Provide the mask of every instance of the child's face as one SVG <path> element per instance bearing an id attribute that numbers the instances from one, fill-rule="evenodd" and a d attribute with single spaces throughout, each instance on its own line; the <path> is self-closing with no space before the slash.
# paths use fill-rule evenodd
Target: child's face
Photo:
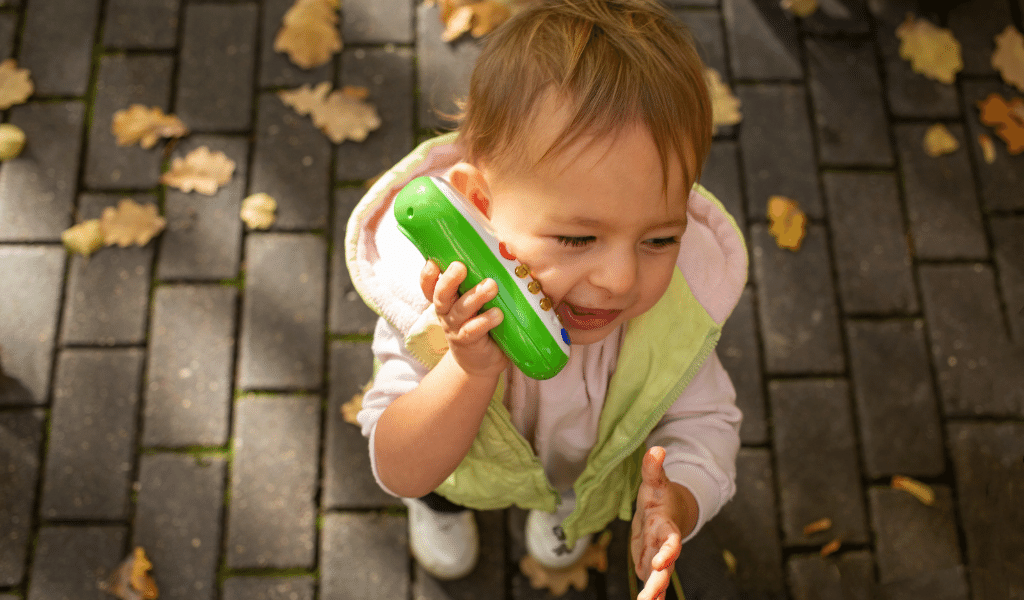
<path id="1" fill-rule="evenodd" d="M 681 165 L 673 164 L 665 199 L 661 163 L 655 144 L 645 127 L 637 126 L 600 140 L 578 143 L 530 171 L 509 176 L 481 167 L 489 189 L 489 219 L 498 237 L 531 271 L 531 275 L 541 283 L 544 294 L 551 298 L 573 344 L 590 344 L 602 340 L 620 324 L 650 309 L 663 296 L 672 276 L 686 222 L 685 194 Z M 549 145 L 564 121 L 558 111 L 541 112 L 534 125 L 535 139 L 530 140 L 531 165 Z"/>

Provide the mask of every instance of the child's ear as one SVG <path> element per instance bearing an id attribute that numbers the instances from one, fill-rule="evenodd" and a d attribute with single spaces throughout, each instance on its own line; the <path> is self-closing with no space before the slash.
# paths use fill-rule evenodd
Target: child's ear
<path id="1" fill-rule="evenodd" d="M 469 200 L 485 215 L 490 217 L 490 194 L 487 183 L 480 169 L 468 162 L 459 162 L 450 169 L 447 175 L 450 183 Z"/>

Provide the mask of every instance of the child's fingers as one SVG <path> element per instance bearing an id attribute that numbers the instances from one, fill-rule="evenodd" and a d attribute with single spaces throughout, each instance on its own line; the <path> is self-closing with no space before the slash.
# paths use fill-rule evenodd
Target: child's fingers
<path id="1" fill-rule="evenodd" d="M 438 265 L 433 260 L 427 260 L 424 266 L 420 273 L 420 284 L 422 292 L 427 300 L 433 301 L 434 297 L 434 291 L 440 275 L 441 271 Z"/>
<path id="2" fill-rule="evenodd" d="M 485 303 L 493 299 L 497 294 L 497 285 L 492 279 L 486 279 L 466 292 L 453 303 L 446 314 L 441 317 L 451 330 L 456 330 L 462 327 L 463 323 L 471 319 L 479 313 Z"/>
<path id="3" fill-rule="evenodd" d="M 667 570 L 660 570 L 658 571 L 653 571 L 647 579 L 643 589 L 637 596 L 637 600 L 654 600 L 662 598 L 670 583 L 671 571 Z"/>
<path id="4" fill-rule="evenodd" d="M 654 446 L 649 449 L 643 458 L 642 469 L 642 482 L 654 487 L 661 487 L 667 485 L 667 477 L 664 471 L 663 466 L 666 454 L 665 449 L 659 446 Z"/>
<path id="5" fill-rule="evenodd" d="M 671 533 L 661 547 L 658 552 L 652 560 L 651 565 L 653 570 L 663 570 L 673 564 L 678 557 L 681 550 L 681 536 L 677 533 Z"/>
<path id="6" fill-rule="evenodd" d="M 465 278 L 467 274 L 466 268 L 462 263 L 456 262 L 452 262 L 446 270 L 439 275 L 434 291 L 432 300 L 434 304 L 436 313 L 443 316 L 447 314 L 458 297 L 458 288 Z"/>
<path id="7" fill-rule="evenodd" d="M 472 318 L 465 322 L 459 330 L 455 337 L 458 342 L 465 343 L 472 343 L 484 337 L 496 326 L 503 320 L 503 314 L 499 308 L 495 307 L 482 314 Z"/>

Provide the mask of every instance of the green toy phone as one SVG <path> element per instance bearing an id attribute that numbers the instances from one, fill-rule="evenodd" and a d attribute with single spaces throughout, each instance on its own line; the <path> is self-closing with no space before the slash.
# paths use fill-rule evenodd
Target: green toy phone
<path id="1" fill-rule="evenodd" d="M 492 337 L 513 363 L 528 376 L 535 379 L 548 379 L 557 374 L 567 363 L 569 355 L 569 337 L 555 313 L 551 300 L 542 294 L 540 283 L 530 277 L 529 268 L 517 260 L 494 236 L 479 215 L 479 211 L 445 180 L 438 177 L 424 176 L 412 180 L 396 196 L 393 210 L 399 229 L 414 243 L 426 259 L 432 259 L 445 271 L 453 261 L 463 262 L 469 272 L 458 290 L 464 293 L 488 277 L 495 280 L 499 289 L 497 297 L 484 305 L 482 311 L 497 305 L 502 311 L 505 319 L 491 331 Z"/>

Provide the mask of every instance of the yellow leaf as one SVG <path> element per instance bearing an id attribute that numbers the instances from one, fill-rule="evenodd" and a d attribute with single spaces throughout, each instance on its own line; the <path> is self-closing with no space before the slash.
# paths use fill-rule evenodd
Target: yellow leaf
<path id="1" fill-rule="evenodd" d="M 742 115 L 740 111 L 741 102 L 732 92 L 716 70 L 711 68 L 705 68 L 705 75 L 713 111 L 713 126 L 716 132 L 720 126 L 734 125 L 742 121 Z"/>
<path id="2" fill-rule="evenodd" d="M 769 232 L 775 237 L 779 247 L 795 251 L 799 249 L 806 232 L 807 219 L 805 214 L 800 210 L 798 204 L 791 199 L 780 196 L 772 196 L 768 201 Z"/>
<path id="3" fill-rule="evenodd" d="M 30 97 L 35 89 L 30 77 L 29 69 L 18 69 L 15 59 L 8 59 L 0 62 L 0 110 L 5 110 L 14 105 L 23 103 Z"/>
<path id="4" fill-rule="evenodd" d="M 474 15 L 472 6 L 463 6 L 454 10 L 448 19 L 445 20 L 445 28 L 442 33 L 441 38 L 443 42 L 452 42 L 463 34 L 469 31 L 472 27 L 473 15 Z"/>
<path id="5" fill-rule="evenodd" d="M 959 143 L 946 126 L 942 124 L 934 124 L 926 130 L 923 143 L 926 154 L 931 157 L 937 157 L 942 155 L 951 153 L 959 149 Z"/>
<path id="6" fill-rule="evenodd" d="M 1003 32 L 995 37 L 996 48 L 991 58 L 992 67 L 999 71 L 1004 81 L 1009 84 L 1024 92 L 1024 36 L 1012 25 L 1008 25 Z"/>
<path id="7" fill-rule="evenodd" d="M 360 392 L 354 394 L 350 400 L 342 405 L 340 409 L 345 421 L 354 425 L 359 426 L 357 416 L 362 407 L 362 401 L 365 394 L 373 385 L 372 379 L 361 388 Z"/>
<path id="8" fill-rule="evenodd" d="M 997 135 L 1006 142 L 1008 154 L 1015 155 L 1024 152 L 1024 98 L 1014 98 L 1008 101 L 997 93 L 991 93 L 987 98 L 977 103 L 980 123 L 994 128 Z"/>
<path id="9" fill-rule="evenodd" d="M 963 68 L 960 44 L 949 29 L 941 28 L 924 19 L 917 19 L 909 12 L 906 19 L 895 31 L 896 35 L 901 41 L 899 52 L 901 57 L 911 62 L 912 70 L 929 78 L 952 85 L 958 72 Z"/>
<path id="10" fill-rule="evenodd" d="M 817 11 L 818 7 L 818 0 L 783 0 L 779 3 L 783 8 L 798 17 L 805 18 Z"/>
<path id="11" fill-rule="evenodd" d="M 25 145 L 26 141 L 26 136 L 23 130 L 13 124 L 5 123 L 0 123 L 0 161 L 10 160 L 19 156 Z"/>
<path id="12" fill-rule="evenodd" d="M 214 195 L 219 187 L 231 180 L 236 164 L 222 152 L 211 152 L 207 146 L 203 146 L 194 150 L 183 158 L 175 158 L 172 162 L 171 169 L 161 176 L 160 183 L 174 187 L 186 192 L 194 191 L 206 195 Z"/>
<path id="13" fill-rule="evenodd" d="M 105 208 L 100 219 L 100 225 L 106 245 L 117 245 L 122 248 L 131 245 L 144 246 L 164 229 L 166 223 L 165 219 L 159 216 L 156 204 L 141 205 L 130 199 L 126 198 L 121 200 L 116 208 L 112 207 Z"/>
<path id="14" fill-rule="evenodd" d="M 276 200 L 266 193 L 258 193 L 246 197 L 242 202 L 240 214 L 240 218 L 247 224 L 250 229 L 268 229 L 275 221 L 275 213 L 277 206 Z"/>
<path id="15" fill-rule="evenodd" d="M 908 477 L 898 475 L 894 475 L 891 480 L 891 488 L 901 490 L 910 493 L 922 503 L 929 506 L 933 505 L 935 501 L 935 494 L 932 488 L 926 484 Z"/>
<path id="16" fill-rule="evenodd" d="M 368 93 L 365 88 L 350 86 L 328 93 L 331 87 L 330 82 L 322 82 L 312 89 L 307 84 L 293 90 L 279 92 L 279 96 L 284 103 L 290 106 L 300 115 L 309 115 L 315 125 L 337 144 L 349 139 L 359 142 L 364 141 L 370 132 L 379 128 L 381 123 L 375 107 L 364 101 Z"/>
<path id="17" fill-rule="evenodd" d="M 832 527 L 832 520 L 826 517 L 810 523 L 803 528 L 803 534 L 807 536 L 827 530 Z"/>
<path id="18" fill-rule="evenodd" d="M 160 596 L 154 580 L 148 573 L 153 566 L 146 556 L 143 548 L 137 547 L 116 569 L 107 580 L 99 582 L 99 588 L 123 600 L 155 600 Z"/>
<path id="19" fill-rule="evenodd" d="M 105 245 L 105 239 L 99 219 L 91 219 L 82 222 L 64 231 L 61 235 L 61 240 L 68 251 L 87 257 Z"/>
<path id="20" fill-rule="evenodd" d="M 511 13 L 508 7 L 504 4 L 495 0 L 485 0 L 474 5 L 474 23 L 471 31 L 471 35 L 477 38 L 481 37 L 492 31 L 498 26 L 503 23 L 509 18 Z"/>
<path id="21" fill-rule="evenodd" d="M 820 552 L 820 556 L 823 557 L 829 556 L 839 550 L 841 546 L 841 540 L 835 539 L 823 546 Z"/>
<path id="22" fill-rule="evenodd" d="M 127 146 L 138 142 L 141 147 L 147 149 L 152 148 L 161 137 L 181 137 L 189 133 L 188 129 L 180 119 L 173 115 L 165 115 L 159 107 L 148 108 L 140 104 L 133 104 L 127 109 L 122 109 L 113 114 L 111 130 L 116 137 L 118 146 Z"/>
<path id="23" fill-rule="evenodd" d="M 723 549 L 722 553 L 724 562 L 726 566 L 728 571 L 732 574 L 736 574 L 737 568 L 737 560 L 732 552 L 727 549 Z"/>
<path id="24" fill-rule="evenodd" d="M 988 164 L 993 164 L 996 159 L 996 154 L 995 145 L 991 137 L 986 134 L 979 134 L 978 139 L 978 143 L 981 148 L 984 161 Z"/>
<path id="25" fill-rule="evenodd" d="M 274 50 L 288 54 L 290 60 L 302 69 L 310 69 L 327 63 L 333 54 L 341 50 L 342 42 L 338 27 L 337 0 L 297 0 L 284 15 L 281 28 L 274 39 Z"/>

